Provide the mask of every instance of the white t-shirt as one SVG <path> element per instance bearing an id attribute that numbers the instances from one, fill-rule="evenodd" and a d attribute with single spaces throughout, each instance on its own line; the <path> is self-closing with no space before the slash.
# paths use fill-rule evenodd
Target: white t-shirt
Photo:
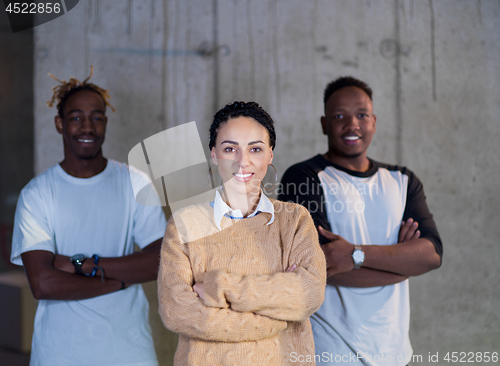
<path id="1" fill-rule="evenodd" d="M 316 352 L 322 357 L 318 365 L 354 365 L 387 366 L 407 365 L 412 353 L 412 349 L 409 338 L 409 288 L 408 279 L 393 285 L 364 288 L 337 286 L 327 286 L 325 292 L 325 301 L 321 307 L 312 317 L 311 322 L 315 334 Z M 325 194 L 327 216 L 333 233 L 340 235 L 350 243 L 388 245 L 397 243 L 400 225 L 405 209 L 407 191 L 408 177 L 397 170 L 391 171 L 384 168 L 374 169 L 374 174 L 366 177 L 358 177 L 330 166 L 317 174 Z"/>
<path id="2" fill-rule="evenodd" d="M 442 243 L 432 216 L 428 209 L 422 184 L 413 172 L 404 167 L 394 166 L 370 160 L 371 168 L 365 172 L 354 172 L 330 162 L 320 154 L 313 158 L 290 167 L 283 175 L 279 199 L 299 203 L 307 207 L 317 226 L 321 226 L 342 237 L 352 244 L 390 245 L 397 243 L 401 220 L 411 218 L 418 222 L 422 238 L 430 240 L 434 245 L 438 254 L 442 255 Z M 325 301 L 317 312 L 311 316 L 311 324 L 314 336 L 317 365 L 402 366 L 411 361 L 412 349 L 409 338 L 410 303 L 409 298 L 409 284 L 407 280 L 392 285 L 362 288 L 326 285 Z M 320 243 L 327 244 L 330 240 L 320 235 Z"/>
<path id="3" fill-rule="evenodd" d="M 141 249 L 164 236 L 166 221 L 160 206 L 145 206 L 138 204 L 134 198 L 131 180 L 148 180 L 147 175 L 134 168 L 109 159 L 105 170 L 96 176 L 86 179 L 69 176 L 58 164 L 31 180 L 21 192 L 16 211 L 11 259 L 14 264 L 22 265 L 21 254 L 33 250 L 44 250 L 68 256 L 80 253 L 90 257 L 95 253 L 102 257 L 116 257 L 134 253 L 134 241 Z M 40 300 L 36 313 L 32 346 L 31 365 L 67 366 L 71 364 L 86 365 L 157 365 L 148 317 L 149 306 L 141 285 L 133 285 L 124 290 L 88 299 L 75 301 Z"/>

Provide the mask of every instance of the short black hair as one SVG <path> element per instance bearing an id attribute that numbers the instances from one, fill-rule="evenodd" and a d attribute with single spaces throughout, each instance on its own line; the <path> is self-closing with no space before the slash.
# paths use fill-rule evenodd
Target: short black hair
<path id="1" fill-rule="evenodd" d="M 273 121 L 270 115 L 256 102 L 251 102 L 235 101 L 234 103 L 228 104 L 217 112 L 214 116 L 214 118 L 209 130 L 209 149 L 211 150 L 215 145 L 217 135 L 221 125 L 230 119 L 243 116 L 252 118 L 260 124 L 265 127 L 268 132 L 271 149 L 274 149 L 276 142 L 276 134 Z"/>
<path id="2" fill-rule="evenodd" d="M 354 86 L 359 88 L 363 90 L 369 97 L 371 101 L 373 92 L 371 88 L 364 82 L 360 80 L 350 76 L 345 76 L 337 79 L 329 83 L 326 87 L 324 93 L 324 103 L 325 107 L 328 100 L 333 93 L 338 90 L 347 87 Z"/>

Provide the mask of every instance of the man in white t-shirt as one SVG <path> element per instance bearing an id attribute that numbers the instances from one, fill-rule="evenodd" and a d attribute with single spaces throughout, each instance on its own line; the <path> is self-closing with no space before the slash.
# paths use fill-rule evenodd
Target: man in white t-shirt
<path id="1" fill-rule="evenodd" d="M 105 114 L 108 96 L 106 91 L 93 84 L 72 79 L 54 89 L 54 96 L 49 106 L 57 99 L 58 114 L 55 118 L 56 129 L 63 136 L 64 160 L 33 179 L 21 192 L 16 211 L 11 260 L 14 264 L 23 265 L 33 294 L 39 301 L 36 315 L 30 365 L 66 366 L 71 364 L 84 365 L 158 365 L 148 321 L 148 303 L 140 283 L 157 279 L 159 253 L 166 222 L 160 206 L 144 206 L 137 203 L 133 195 L 132 181 L 148 180 L 145 174 L 125 164 L 103 158 L 102 147 L 105 137 L 107 118 Z M 135 244 L 142 250 L 135 253 Z"/>
<path id="2" fill-rule="evenodd" d="M 328 136 L 328 152 L 291 166 L 284 174 L 279 199 L 299 203 L 307 207 L 316 224 L 327 264 L 327 284 L 324 304 L 311 318 L 315 344 L 317 365 L 403 366 L 411 360 L 412 350 L 409 337 L 409 277 L 423 274 L 440 266 L 443 250 L 441 240 L 431 213 L 428 208 L 422 184 L 415 174 L 405 167 L 386 164 L 368 158 L 367 151 L 376 130 L 376 116 L 373 112 L 372 91 L 367 84 L 351 77 L 342 77 L 330 83 L 325 90 L 324 97 L 325 114 L 321 119 L 323 133 Z"/>

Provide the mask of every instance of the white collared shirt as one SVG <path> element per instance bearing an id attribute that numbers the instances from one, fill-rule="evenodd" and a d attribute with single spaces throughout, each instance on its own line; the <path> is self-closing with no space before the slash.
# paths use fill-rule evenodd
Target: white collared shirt
<path id="1" fill-rule="evenodd" d="M 216 193 L 214 201 L 210 202 L 210 204 L 214 209 L 214 218 L 217 228 L 221 230 L 220 224 L 223 216 L 233 219 L 244 219 L 240 209 L 233 210 L 230 206 L 225 203 L 220 194 L 218 189 Z M 266 195 L 262 191 L 261 197 L 255 211 L 245 218 L 250 218 L 256 215 L 261 212 L 266 212 L 271 214 L 271 218 L 266 225 L 269 225 L 274 222 L 274 207 L 272 203 Z"/>

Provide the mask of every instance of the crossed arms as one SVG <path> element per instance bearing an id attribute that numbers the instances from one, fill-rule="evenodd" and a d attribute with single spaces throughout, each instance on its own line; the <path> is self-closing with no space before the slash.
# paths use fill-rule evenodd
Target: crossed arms
<path id="1" fill-rule="evenodd" d="M 318 245 L 311 244 L 310 238 L 317 238 L 316 230 L 309 216 L 303 217 L 311 222 L 307 225 L 301 225 L 295 234 L 294 246 L 287 258 L 294 263 L 287 271 L 267 275 L 245 275 L 237 273 L 229 273 L 221 269 L 208 270 L 204 274 L 203 282 L 204 295 L 199 297 L 200 289 L 192 290 L 195 283 L 191 259 L 196 253 L 189 252 L 188 244 L 181 244 L 177 237 L 174 220 L 169 221 L 162 248 L 158 280 L 159 312 L 166 327 L 187 337 L 213 341 L 235 342 L 260 340 L 274 336 L 287 327 L 287 321 L 301 321 L 308 318 L 322 304 L 326 279 L 324 255 Z"/>
<path id="2" fill-rule="evenodd" d="M 351 257 L 353 250 L 353 245 L 340 236 L 327 231 L 320 226 L 319 231 L 326 238 L 332 241 L 322 246 L 327 262 L 327 284 L 334 285 L 356 287 L 366 287 L 383 286 L 401 282 L 409 277 L 422 274 L 439 267 L 440 263 L 440 257 L 437 253 L 433 244 L 428 239 L 422 239 L 413 220 L 409 218 L 408 222 L 403 221 L 399 235 L 399 243 L 392 245 L 363 245 L 362 248 L 365 253 L 365 261 L 360 269 L 353 270 L 353 261 Z"/>
<path id="3" fill-rule="evenodd" d="M 427 206 L 422 184 L 411 171 L 405 170 L 409 178 L 406 207 L 399 235 L 398 242 L 391 245 L 363 245 L 362 248 L 365 253 L 365 261 L 360 269 L 353 270 L 353 261 L 351 257 L 354 247 L 342 237 L 329 231 L 330 225 L 324 208 L 314 210 L 311 214 L 318 228 L 323 249 L 327 263 L 328 284 L 333 285 L 356 287 L 368 287 L 383 286 L 401 282 L 409 277 L 425 273 L 440 266 L 442 250 L 441 241 L 434 222 Z M 316 169 L 309 166 L 297 164 L 284 174 L 281 185 L 285 187 L 291 183 L 298 187 L 304 185 L 310 188 L 305 193 L 287 192 L 280 194 L 279 200 L 301 203 L 306 206 L 311 202 L 318 204 L 323 201 L 323 193 Z"/>
<path id="4" fill-rule="evenodd" d="M 158 239 L 138 252 L 121 257 L 101 257 L 98 265 L 104 269 L 105 281 L 101 280 L 101 269 L 94 278 L 75 274 L 75 269 L 68 256 L 59 255 L 45 250 L 36 250 L 24 252 L 21 256 L 27 277 L 33 294 L 36 299 L 65 300 L 78 300 L 90 298 L 106 294 L 120 290 L 125 282 L 126 285 L 155 280 L 157 276 L 157 270 L 159 262 L 159 253 L 162 239 Z M 88 274 L 92 273 L 93 262 L 92 258 L 88 258 L 82 266 L 83 273 Z"/>

